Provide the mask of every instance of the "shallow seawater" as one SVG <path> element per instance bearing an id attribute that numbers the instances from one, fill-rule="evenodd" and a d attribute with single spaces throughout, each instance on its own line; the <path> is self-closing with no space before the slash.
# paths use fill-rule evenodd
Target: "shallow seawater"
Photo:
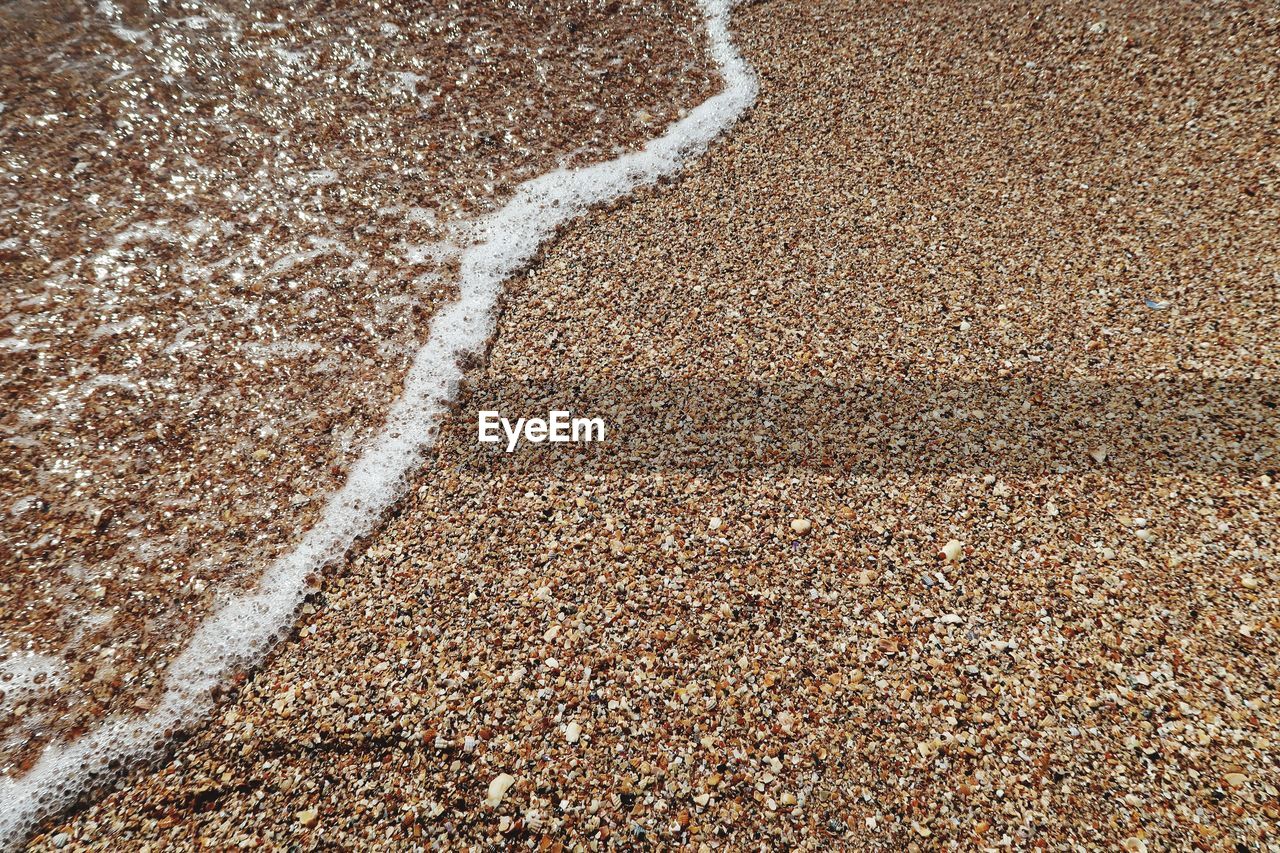
<path id="1" fill-rule="evenodd" d="M 696 11 L 678 0 L 635 2 L 416 3 L 102 2 L 0 4 L 0 631 L 0 776 L 20 776 L 44 744 L 76 735 L 110 712 L 145 712 L 154 702 L 165 668 L 205 613 L 298 540 L 384 418 L 434 313 L 456 293 L 452 261 L 470 220 L 496 208 L 519 182 L 553 168 L 606 159 L 655 135 L 715 89 Z"/>

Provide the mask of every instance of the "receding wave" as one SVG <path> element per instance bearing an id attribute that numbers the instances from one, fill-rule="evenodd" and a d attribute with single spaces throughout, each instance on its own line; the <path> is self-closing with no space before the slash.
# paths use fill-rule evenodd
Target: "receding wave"
<path id="1" fill-rule="evenodd" d="M 339 62 L 359 79 L 377 59 L 351 31 L 351 20 L 315 17 L 323 38 L 311 43 L 269 16 L 248 22 L 216 14 L 138 23 L 127 8 L 99 3 L 106 30 L 68 21 L 50 73 L 74 75 L 68 87 L 106 85 L 84 45 L 106 43 L 156 64 L 109 114 L 130 143 L 103 167 L 101 186 L 163 187 L 153 198 L 140 189 L 114 200 L 117 208 L 191 198 L 183 218 L 142 218 L 86 247 L 66 246 L 60 261 L 34 251 L 36 237 L 3 248 L 31 286 L 18 292 L 15 311 L 33 319 L 7 330 L 4 345 L 19 361 L 5 387 L 26 396 L 6 423 L 11 446 L 31 455 L 18 469 L 40 486 L 93 468 L 95 445 L 81 440 L 92 417 L 100 454 L 119 451 L 136 474 L 112 499 L 76 503 L 76 536 L 90 543 L 115 531 L 123 543 L 85 558 L 38 536 L 38 522 L 7 537 L 21 545 L 14 577 L 33 577 L 51 565 L 70 578 L 69 602 L 19 584 L 13 595 L 46 603 L 47 613 L 26 610 L 3 625 L 9 638 L 31 624 L 64 624 L 76 601 L 108 602 L 119 655 L 80 661 L 14 654 L 5 702 L 27 711 L 28 691 L 74 678 L 91 683 L 105 672 L 104 693 L 132 697 L 130 705 L 104 700 L 73 724 L 27 727 L 28 741 L 48 744 L 22 753 L 0 784 L 0 845 L 16 845 L 39 818 L 72 802 L 86 787 L 154 754 L 174 732 L 206 713 L 228 673 L 255 664 L 287 626 L 316 571 L 342 554 L 396 500 L 462 379 L 465 356 L 480 350 L 492 332 L 499 289 L 565 221 L 587 209 L 672 173 L 738 118 L 755 97 L 755 81 L 729 39 L 727 0 L 702 0 L 706 41 L 721 88 L 682 115 L 635 107 L 638 92 L 622 89 L 628 108 L 613 134 L 596 132 L 620 111 L 597 108 L 576 127 L 592 129 L 585 147 L 545 146 L 496 170 L 482 149 L 524 144 L 519 121 L 475 135 L 480 152 L 447 211 L 414 203 L 431 168 L 401 165 L 372 131 L 378 125 L 340 105 L 331 132 L 360 157 L 386 154 L 374 176 L 358 180 L 324 157 L 329 139 L 316 137 L 307 162 L 276 168 L 271 136 L 291 120 L 288 92 L 338 78 L 327 63 Z M 208 70 L 231 75 L 232 89 L 270 100 L 273 84 L 281 101 L 260 115 L 211 99 L 209 152 L 241 144 L 237 117 L 262 150 L 241 150 L 223 180 L 193 181 L 201 167 L 177 158 L 147 159 L 147 142 L 162 147 L 164 129 L 209 126 L 198 122 L 167 124 L 141 108 L 216 57 Z M 127 549 L 157 558 L 146 578 L 168 578 L 178 614 L 209 613 L 171 645 L 172 661 L 145 674 L 146 690 L 111 693 L 136 679 L 137 643 L 182 621 L 147 610 L 155 589 L 131 596 L 141 577 L 102 576 L 102 562 Z M 457 24 L 438 20 L 424 32 L 442 36 L 446 55 L 461 63 L 452 79 L 436 79 L 408 54 L 392 88 L 407 99 L 404 112 L 382 118 L 408 126 L 474 81 L 481 58 L 503 47 L 449 39 Z M 68 387 L 30 389 L 55 348 L 52 317 L 78 320 L 87 349 L 58 357 L 73 377 Z M 179 497 L 166 519 L 194 506 L 213 528 L 235 533 L 211 545 L 195 520 L 154 537 L 136 503 Z M 712 81 L 692 67 L 687 43 L 670 48 L 643 70 L 650 81 L 658 67 L 682 79 Z M 18 497 L 9 517 L 28 521 L 57 510 L 53 501 L 14 482 L 1 484 Z M 596 55 L 607 67 L 592 79 L 602 98 L 620 77 L 641 72 L 625 53 Z M 75 133 L 58 136 L 71 171 L 101 167 Z M 69 442 L 68 464 L 47 472 L 36 463 L 52 435 Z M 367 38 L 397 39 L 418 24 L 361 21 Z M 256 547 L 271 560 L 264 570 L 213 571 Z M 231 214 L 213 219 L 201 205 L 210 192 L 232 199 Z M 602 37 L 652 53 L 651 40 L 630 41 L 601 20 Z M 9 216 L 28 216 L 26 187 L 5 197 Z M 228 435 L 237 461 L 225 470 L 212 463 Z M 382 424 L 362 439 L 359 413 L 384 412 Z M 164 468 L 169 445 L 192 464 L 176 474 Z M 289 322 L 297 314 L 328 332 L 299 336 Z M 45 403 L 62 416 L 51 433 L 38 433 Z M 202 559 L 221 585 L 212 590 L 188 561 Z M 554 153 L 557 166 L 534 177 L 516 178 Z M 92 611 L 63 646 L 94 631 Z M 235 64 L 246 52 L 267 66 L 246 72 Z M 532 15 L 554 27 L 554 9 L 542 3 Z M 120 618 L 120 597 L 134 606 L 134 624 Z M 139 406 L 143 397 L 173 404 L 175 411 Z M 476 93 L 504 102 L 501 82 Z M 666 129 L 640 146 L 637 128 Z M 9 708 L 11 748 L 23 730 Z M 387 191 L 363 196 L 348 189 L 367 183 Z M 625 143 L 632 149 L 606 160 L 600 156 Z M 8 121 L 7 142 L 27 131 Z M 152 358 L 163 360 L 154 379 L 145 374 Z M 362 129 L 345 138 L 343 116 Z M 442 157 L 439 141 L 422 158 Z M 340 370 L 340 354 L 359 371 Z M 131 185 L 119 170 L 138 172 Z M 578 20 L 571 32 L 592 31 Z"/>

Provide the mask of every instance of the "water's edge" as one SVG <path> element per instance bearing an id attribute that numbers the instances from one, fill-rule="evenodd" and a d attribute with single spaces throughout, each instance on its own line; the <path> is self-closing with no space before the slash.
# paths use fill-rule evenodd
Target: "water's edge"
<path id="1" fill-rule="evenodd" d="M 0 780 L 0 850 L 17 849 L 40 820 L 71 805 L 88 786 L 113 774 L 113 768 L 153 756 L 163 749 L 171 733 L 210 713 L 214 690 L 233 670 L 256 665 L 288 626 L 307 591 L 309 576 L 344 555 L 356 538 L 371 529 L 402 494 L 407 476 L 434 441 L 439 421 L 463 376 L 462 355 L 481 351 L 495 329 L 495 308 L 503 283 L 530 263 L 540 246 L 564 224 L 592 206 L 607 202 L 676 172 L 685 158 L 699 153 L 739 119 L 756 98 L 756 78 L 731 41 L 728 24 L 733 0 L 698 0 L 706 19 L 710 53 L 725 87 L 641 149 L 608 161 L 576 169 L 554 171 L 522 183 L 504 207 L 477 223 L 474 242 L 460 253 L 460 296 L 433 317 L 428 337 L 416 356 L 385 425 L 350 470 L 346 484 L 328 500 L 321 517 L 294 550 L 271 563 L 251 590 L 222 604 L 195 632 L 186 648 L 167 668 L 164 694 L 154 709 L 143 717 L 111 718 L 72 742 L 50 744 L 25 776 Z"/>

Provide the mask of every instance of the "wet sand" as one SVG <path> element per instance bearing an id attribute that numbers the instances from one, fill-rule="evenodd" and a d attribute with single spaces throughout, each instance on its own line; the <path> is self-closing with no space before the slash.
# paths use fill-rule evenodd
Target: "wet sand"
<path id="1" fill-rule="evenodd" d="M 736 12 L 735 37 L 762 80 L 755 110 L 677 181 L 583 218 L 510 288 L 496 340 L 407 499 L 309 601 L 292 635 L 259 671 L 237 682 L 216 718 L 176 745 L 172 758 L 96 804 L 45 826 L 34 847 L 255 845 L 603 847 L 621 845 L 906 849 L 1013 846 L 1226 849 L 1276 844 L 1275 692 L 1280 624 L 1274 408 L 1277 352 L 1276 31 L 1261 4 L 1054 4 L 1033 14 L 1017 4 L 770 2 Z M 987 454 L 948 468 L 914 459 L 955 436 L 947 415 L 918 420 L 912 453 L 885 450 L 868 465 L 827 465 L 794 448 L 801 462 L 746 461 L 731 441 L 679 465 L 652 444 L 575 463 L 544 444 L 511 456 L 475 444 L 475 411 L 499 399 L 532 399 L 523 386 L 572 389 L 587 378 L 625 388 L 733 399 L 743 386 L 876 388 L 908 380 L 948 383 L 944 410 L 974 409 L 962 391 L 971 384 L 1205 387 L 1215 380 L 1249 385 L 1262 419 L 1214 438 L 1215 458 L 1158 434 L 1099 444 L 1093 406 L 1055 413 L 1055 426 L 1080 442 L 1027 462 L 1017 429 L 974 426 Z M 869 444 L 896 426 L 871 415 L 856 431 Z"/>
<path id="2" fill-rule="evenodd" d="M 6 153 L 0 199 L 0 263 L 7 285 L 0 295 L 0 436 L 6 449 L 0 486 L 0 776 L 21 776 L 44 744 L 77 736 L 112 714 L 145 713 L 158 702 L 168 665 L 211 609 L 298 543 L 384 420 L 437 310 L 457 296 L 456 257 L 467 223 L 503 203 L 518 183 L 555 167 L 598 161 L 648 138 L 712 91 L 698 14 L 683 4 L 451 5 L 207 4 L 195 15 L 147 3 L 20 3 L 0 8 L 0 141 Z"/>

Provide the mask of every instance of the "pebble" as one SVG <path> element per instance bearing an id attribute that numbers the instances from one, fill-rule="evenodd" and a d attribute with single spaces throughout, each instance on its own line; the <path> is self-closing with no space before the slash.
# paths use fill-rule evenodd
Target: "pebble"
<path id="1" fill-rule="evenodd" d="M 515 777 L 504 772 L 492 779 L 488 785 L 484 804 L 492 809 L 500 806 L 507 792 L 516 781 Z"/>

